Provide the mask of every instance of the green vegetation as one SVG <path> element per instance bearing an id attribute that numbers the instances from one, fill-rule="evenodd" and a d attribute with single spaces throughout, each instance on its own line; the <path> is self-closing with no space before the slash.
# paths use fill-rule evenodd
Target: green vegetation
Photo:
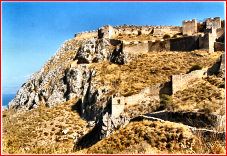
<path id="1" fill-rule="evenodd" d="M 188 73 L 189 73 L 196 70 L 201 70 L 203 68 L 198 65 L 195 65 L 191 67 Z"/>
<path id="2" fill-rule="evenodd" d="M 166 105 L 170 104 L 172 101 L 171 96 L 170 96 L 166 94 L 161 94 L 160 99 L 160 103 Z"/>
<path id="3" fill-rule="evenodd" d="M 169 39 L 171 36 L 169 34 L 165 34 L 163 37 L 163 39 Z"/>

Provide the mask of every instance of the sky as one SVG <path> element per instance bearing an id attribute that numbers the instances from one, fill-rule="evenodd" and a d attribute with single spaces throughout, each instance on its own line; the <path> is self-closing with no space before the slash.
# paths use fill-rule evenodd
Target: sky
<path id="1" fill-rule="evenodd" d="M 170 25 L 181 26 L 183 20 L 195 19 L 203 21 L 208 17 L 221 17 L 222 20 L 225 19 L 225 2 L 1 2 L 1 72 L 2 94 L 15 94 L 24 82 L 25 83 L 32 74 L 37 71 L 55 54 L 57 50 L 65 41 L 73 38 L 76 33 L 85 31 L 96 30 L 100 27 L 108 24 L 114 26 L 126 24 L 129 25 Z"/>

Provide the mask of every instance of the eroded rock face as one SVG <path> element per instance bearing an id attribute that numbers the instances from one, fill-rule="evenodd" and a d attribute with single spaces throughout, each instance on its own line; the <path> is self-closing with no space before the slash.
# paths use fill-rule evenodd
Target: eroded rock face
<path id="1" fill-rule="evenodd" d="M 56 104 L 59 103 L 65 102 L 64 94 L 67 88 L 62 79 L 64 75 L 65 67 L 66 69 L 67 64 L 70 60 L 69 58 L 65 60 L 65 61 L 61 63 L 57 63 L 62 59 L 62 53 L 66 52 L 71 50 L 72 52 L 76 51 L 77 47 L 74 47 L 66 41 L 59 49 L 56 54 L 56 55 L 51 58 L 40 70 L 33 74 L 27 82 L 23 84 L 23 85 L 19 90 L 17 93 L 15 98 L 10 102 L 8 106 L 9 108 L 13 108 L 19 110 L 29 110 L 35 108 L 41 104 L 46 104 L 47 106 L 51 106 Z"/>
<path id="2" fill-rule="evenodd" d="M 40 70 L 33 74 L 30 78 L 20 89 L 17 93 L 15 98 L 9 103 L 8 107 L 19 110 L 29 110 L 37 107 L 42 104 L 50 107 L 59 103 L 62 103 L 73 98 L 77 98 L 81 99 L 82 103 L 82 111 L 83 117 L 89 120 L 96 120 L 96 117 L 100 115 L 108 105 L 110 91 L 112 90 L 104 87 L 106 86 L 98 86 L 98 82 L 97 82 L 92 78 L 97 75 L 97 71 L 91 68 L 89 68 L 89 64 L 95 62 L 99 62 L 107 60 L 111 63 L 123 64 L 127 62 L 126 57 L 122 51 L 122 43 L 118 41 L 113 44 L 111 40 L 107 39 L 102 39 L 92 38 L 90 39 L 86 39 L 82 41 L 72 39 L 74 40 L 67 41 L 61 46 L 57 52 Z"/>

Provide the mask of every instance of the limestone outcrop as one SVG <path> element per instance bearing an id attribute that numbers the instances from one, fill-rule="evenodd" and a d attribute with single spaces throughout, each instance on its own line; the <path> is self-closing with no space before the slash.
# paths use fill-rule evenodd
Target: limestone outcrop
<path id="1" fill-rule="evenodd" d="M 90 64 L 97 64 L 104 61 L 120 65 L 128 63 L 137 58 L 138 54 L 155 51 L 169 51 L 173 50 L 180 51 L 189 51 L 198 49 L 198 41 L 206 38 L 196 36 L 192 36 L 175 39 L 152 41 L 147 41 L 139 42 L 137 41 L 127 42 L 123 40 L 113 39 L 113 35 L 119 35 L 120 32 L 126 34 L 141 35 L 142 32 L 147 35 L 154 31 L 159 35 L 169 31 L 178 33 L 183 30 L 179 27 L 146 27 L 139 27 L 140 31 L 135 31 L 133 26 L 123 26 L 119 27 L 105 26 L 96 31 L 77 34 L 74 39 L 67 41 L 59 48 L 57 52 L 40 70 L 33 74 L 27 82 L 23 84 L 17 93 L 15 98 L 9 103 L 8 108 L 20 111 L 26 111 L 34 109 L 44 103 L 48 108 L 75 98 L 80 99 L 75 104 L 81 117 L 89 122 L 88 127 L 95 127 L 95 132 L 90 133 L 99 133 L 96 137 L 96 141 L 105 137 L 121 127 L 125 126 L 134 116 L 127 117 L 124 112 L 127 107 L 131 107 L 137 104 L 145 105 L 147 108 L 149 103 L 160 103 L 160 95 L 163 94 L 171 95 L 178 91 L 188 86 L 193 81 L 206 77 L 208 73 L 211 69 L 207 69 L 197 70 L 187 74 L 173 75 L 171 82 L 166 82 L 144 88 L 139 93 L 125 97 L 116 92 L 115 88 L 108 87 L 95 78 L 100 73 Z M 218 64 L 218 73 L 225 74 L 225 57 L 223 53 L 220 63 L 222 64 Z M 177 112 L 173 112 L 170 116 L 175 120 L 174 116 Z M 189 41 L 192 47 L 185 47 L 182 45 L 188 45 Z M 191 34 L 197 33 L 197 26 L 196 29 Z M 163 28 L 166 31 L 156 31 Z M 68 133 L 67 129 L 62 133 Z M 77 139 L 78 143 L 83 141 Z M 189 29 L 187 26 L 185 29 Z M 89 138 L 89 134 L 86 136 Z"/>

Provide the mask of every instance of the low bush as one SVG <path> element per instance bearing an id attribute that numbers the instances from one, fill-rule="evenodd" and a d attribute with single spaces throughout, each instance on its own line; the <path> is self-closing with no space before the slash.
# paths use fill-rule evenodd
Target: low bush
<path id="1" fill-rule="evenodd" d="M 191 67 L 188 73 L 192 72 L 190 71 L 200 70 L 203 68 L 198 65 L 195 65 Z"/>
<path id="2" fill-rule="evenodd" d="M 160 99 L 160 103 L 166 105 L 171 103 L 172 101 L 171 96 L 170 96 L 166 94 L 161 94 Z"/>
<path id="3" fill-rule="evenodd" d="M 167 39 L 171 37 L 169 34 L 165 34 L 163 37 L 163 39 Z"/>

